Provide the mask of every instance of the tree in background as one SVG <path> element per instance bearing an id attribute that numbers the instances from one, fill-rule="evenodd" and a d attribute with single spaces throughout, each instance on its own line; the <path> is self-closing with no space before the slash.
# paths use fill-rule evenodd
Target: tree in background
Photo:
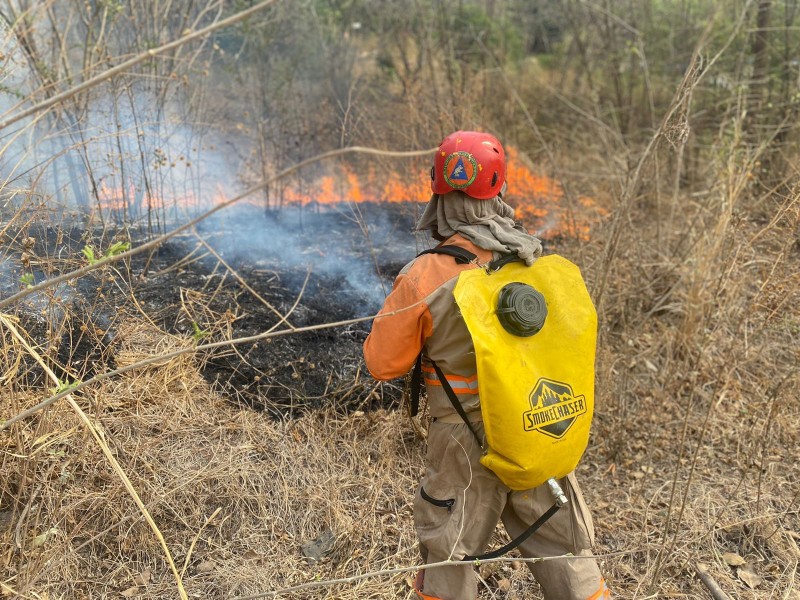
<path id="1" fill-rule="evenodd" d="M 14 135 L 27 131 L 36 141 L 20 149 L 17 165 L 7 165 L 7 179 L 26 178 L 39 183 L 37 192 L 50 199 L 47 204 L 68 209 L 77 206 L 82 213 L 103 222 L 109 215 L 119 222 L 146 220 L 149 231 L 161 227 L 167 217 L 165 197 L 198 192 L 198 182 L 194 173 L 183 173 L 177 178 L 168 172 L 172 166 L 191 164 L 190 155 L 198 156 L 203 129 L 195 120 L 203 91 L 201 71 L 212 48 L 204 43 L 179 47 L 145 62 L 99 86 L 73 95 L 36 121 L 29 118 Z M 50 98 L 101 73 L 125 59 L 181 37 L 185 32 L 208 24 L 224 15 L 222 1 L 180 0 L 165 2 L 99 0 L 91 2 L 10 0 L 0 4 L 0 15 L 6 27 L 5 54 L 22 58 L 25 68 L 18 62 L 11 81 L 2 89 L 7 107 L 18 100 L 20 106 Z"/>
<path id="2" fill-rule="evenodd" d="M 560 165 L 593 154 L 608 157 L 611 172 L 621 163 L 629 169 L 656 128 L 692 62 L 694 49 L 700 44 L 700 64 L 714 60 L 692 91 L 682 132 L 673 131 L 675 144 L 664 146 L 663 163 L 680 176 L 668 185 L 701 185 L 720 133 L 747 114 L 741 125 L 750 146 L 767 145 L 760 168 L 773 173 L 784 168 L 774 161 L 791 151 L 798 98 L 796 0 L 731 2 L 728 10 L 713 0 L 628 2 L 560 0 L 467 0 L 446 4 L 429 0 L 308 0 L 276 5 L 208 40 L 154 59 L 96 89 L 75 96 L 45 117 L 51 142 L 64 149 L 54 176 L 84 212 L 100 204 L 123 220 L 146 219 L 151 229 L 168 218 L 165 197 L 207 194 L 209 185 L 199 183 L 200 166 L 230 187 L 240 178 L 252 181 L 319 152 L 354 144 L 400 148 L 425 147 L 455 128 L 492 130 L 521 150 L 521 157 L 557 175 Z M 88 78 L 127 56 L 150 49 L 250 4 L 215 0 L 71 2 L 12 0 L 0 4 L 11 44 L 28 64 L 27 87 L 6 86 L 7 102 L 46 97 Z M 281 207 L 283 190 L 273 189 L 266 204 Z M 220 149 L 232 165 L 215 169 Z"/>

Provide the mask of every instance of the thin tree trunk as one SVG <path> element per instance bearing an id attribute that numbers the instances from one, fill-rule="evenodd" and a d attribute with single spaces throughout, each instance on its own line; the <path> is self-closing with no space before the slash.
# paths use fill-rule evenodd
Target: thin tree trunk
<path id="1" fill-rule="evenodd" d="M 759 0 L 756 17 L 756 25 L 750 49 L 750 53 L 753 60 L 753 68 L 749 83 L 747 105 L 748 117 L 744 126 L 750 140 L 757 143 L 759 130 L 768 120 L 767 115 L 764 114 L 765 100 L 769 75 L 768 47 L 769 41 L 769 25 L 772 6 L 772 0 Z"/>

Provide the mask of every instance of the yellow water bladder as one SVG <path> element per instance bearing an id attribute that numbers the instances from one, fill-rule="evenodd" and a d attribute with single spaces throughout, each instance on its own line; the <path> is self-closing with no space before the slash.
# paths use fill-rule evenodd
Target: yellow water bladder
<path id="1" fill-rule="evenodd" d="M 475 346 L 482 415 L 488 448 L 481 460 L 482 464 L 496 473 L 507 486 L 516 491 L 539 486 L 552 477 L 560 478 L 574 470 L 587 446 L 594 407 L 594 370 L 597 322 L 596 312 L 578 267 L 561 256 L 550 255 L 538 259 L 531 267 L 513 262 L 494 272 L 479 268 L 462 272 L 455 288 L 455 298 L 471 334 Z"/>

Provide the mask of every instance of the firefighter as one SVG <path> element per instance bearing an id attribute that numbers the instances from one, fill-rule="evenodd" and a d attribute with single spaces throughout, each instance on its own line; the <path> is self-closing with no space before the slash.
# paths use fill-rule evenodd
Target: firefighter
<path id="1" fill-rule="evenodd" d="M 478 257 L 474 262 L 457 261 L 449 254 L 433 253 L 418 256 L 401 270 L 364 344 L 365 361 L 371 375 L 380 381 L 405 376 L 421 353 L 431 422 L 428 434 L 424 476 L 414 498 L 414 518 L 423 562 L 427 564 L 479 555 L 488 545 L 499 520 L 513 539 L 546 512 L 553 502 L 547 485 L 520 491 L 512 490 L 480 462 L 482 450 L 474 433 L 482 437 L 481 398 L 472 339 L 452 294 L 460 272 L 513 253 L 530 266 L 542 254 L 541 242 L 514 222 L 514 209 L 504 202 L 506 165 L 503 147 L 495 137 L 481 132 L 459 131 L 446 137 L 437 151 L 431 173 L 432 195 L 416 227 L 428 231 L 443 246 L 456 246 Z M 573 473 L 559 481 L 570 501 L 518 547 L 524 557 L 567 557 L 528 564 L 548 600 L 594 600 L 611 598 L 595 559 L 577 557 L 589 554 L 594 538 L 592 521 Z M 474 600 L 477 596 L 477 580 L 470 562 L 420 570 L 414 588 L 421 600 Z M 432 364 L 439 367 L 464 411 L 468 424 L 449 400 Z"/>

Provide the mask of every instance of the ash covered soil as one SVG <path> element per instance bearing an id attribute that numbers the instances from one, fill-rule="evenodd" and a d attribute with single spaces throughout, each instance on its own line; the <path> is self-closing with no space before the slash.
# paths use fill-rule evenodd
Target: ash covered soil
<path id="1" fill-rule="evenodd" d="M 200 342 L 254 336 L 273 328 L 287 330 L 286 324 L 280 324 L 283 315 L 292 328 L 303 328 L 368 317 L 378 311 L 397 271 L 416 254 L 412 215 L 397 209 L 390 215 L 375 207 L 362 208 L 358 217 L 346 209 L 323 212 L 284 212 L 267 215 L 260 211 L 244 211 L 235 217 L 206 224 L 197 232 L 218 257 L 194 236 L 163 245 L 152 257 L 145 272 L 140 264 L 133 267 L 134 293 L 148 314 L 157 315 L 157 324 L 168 331 L 198 337 Z M 397 402 L 401 391 L 397 384 L 377 384 L 363 367 L 362 344 L 370 329 L 370 320 L 293 334 L 208 351 L 203 357 L 203 375 L 228 398 L 280 414 L 317 406 L 332 400 L 353 409 L 368 409 Z"/>
<path id="2" fill-rule="evenodd" d="M 60 306 L 73 315 L 72 323 L 61 336 L 58 358 L 68 376 L 77 379 L 114 366 L 114 341 L 116 326 L 129 315 L 145 316 L 165 331 L 191 339 L 200 344 L 253 336 L 271 329 L 305 328 L 368 317 L 377 312 L 399 269 L 429 242 L 412 233 L 419 206 L 390 204 L 291 209 L 266 213 L 263 208 L 247 207 L 220 213 L 221 217 L 198 224 L 196 232 L 179 234 L 153 250 L 80 279 L 73 287 L 60 289 Z M 229 400 L 286 417 L 333 401 L 348 410 L 368 410 L 397 403 L 402 393 L 402 381 L 379 383 L 370 377 L 363 363 L 362 346 L 372 322 L 363 321 L 198 352 L 203 376 Z M 32 227 L 16 236 L 19 241 L 31 235 L 36 241 L 32 255 L 81 257 L 81 249 L 88 243 L 102 250 L 123 237 L 122 232 L 88 231 L 78 227 L 54 229 Z M 38 320 L 28 330 L 43 333 L 62 317 L 38 309 L 46 298 L 27 298 L 27 315 Z M 141 231 L 128 230 L 133 247 L 149 238 Z M 54 273 L 35 272 L 36 283 Z M 12 270 L 11 281 L 20 275 Z"/>

